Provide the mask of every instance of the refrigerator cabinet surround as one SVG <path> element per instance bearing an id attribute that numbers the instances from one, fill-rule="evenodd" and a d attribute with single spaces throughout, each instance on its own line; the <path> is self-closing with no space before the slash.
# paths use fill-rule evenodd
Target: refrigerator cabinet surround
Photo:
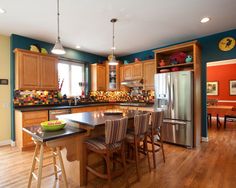
<path id="1" fill-rule="evenodd" d="M 193 73 L 190 71 L 178 71 L 180 72 L 161 73 L 155 75 L 155 109 L 161 108 L 165 110 L 164 115 L 164 119 L 169 121 L 173 123 L 167 123 L 163 129 L 164 141 L 165 141 L 190 147 L 192 147 L 193 143 Z M 177 121 L 174 123 L 171 121 Z"/>

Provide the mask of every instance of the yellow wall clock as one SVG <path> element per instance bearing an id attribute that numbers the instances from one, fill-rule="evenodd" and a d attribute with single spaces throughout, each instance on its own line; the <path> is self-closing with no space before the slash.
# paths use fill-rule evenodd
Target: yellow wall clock
<path id="1" fill-rule="evenodd" d="M 222 39 L 219 43 L 219 49 L 223 51 L 228 51 L 232 50 L 235 46 L 236 43 L 234 38 L 230 37 L 226 37 Z"/>

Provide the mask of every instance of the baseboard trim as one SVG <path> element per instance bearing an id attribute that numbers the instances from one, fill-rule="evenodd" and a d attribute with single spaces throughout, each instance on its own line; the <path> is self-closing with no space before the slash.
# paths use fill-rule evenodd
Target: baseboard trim
<path id="1" fill-rule="evenodd" d="M 4 141 L 0 141 L 0 146 L 12 145 L 11 144 L 11 140 L 2 140 Z"/>
<path id="2" fill-rule="evenodd" d="M 202 142 L 208 142 L 209 141 L 208 137 L 202 137 Z"/>
<path id="3" fill-rule="evenodd" d="M 15 141 L 11 140 L 11 146 L 13 147 L 17 146 L 16 145 Z"/>

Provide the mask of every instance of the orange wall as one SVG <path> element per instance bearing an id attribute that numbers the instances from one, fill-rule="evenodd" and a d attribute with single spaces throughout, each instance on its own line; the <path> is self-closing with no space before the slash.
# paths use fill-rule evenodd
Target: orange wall
<path id="1" fill-rule="evenodd" d="M 232 96 L 230 96 L 229 89 L 229 81 L 232 80 L 236 80 L 236 64 L 229 64 L 225 65 L 213 66 L 207 67 L 207 81 L 218 81 L 218 96 L 208 96 L 209 99 L 228 100 L 236 100 L 236 95 Z M 227 103 L 222 102 L 221 104 L 228 105 L 236 105 L 236 102 L 230 103 L 227 102 Z"/>

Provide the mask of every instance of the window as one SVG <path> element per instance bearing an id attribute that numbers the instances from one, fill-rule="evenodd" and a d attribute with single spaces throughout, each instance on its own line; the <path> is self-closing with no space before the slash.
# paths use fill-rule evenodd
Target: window
<path id="1" fill-rule="evenodd" d="M 82 93 L 83 88 L 82 85 L 84 85 L 84 64 L 76 63 L 75 63 L 68 61 L 60 60 L 60 62 L 58 64 L 59 86 L 60 85 L 62 84 L 61 91 L 62 95 L 66 94 L 68 96 L 80 96 Z"/>

